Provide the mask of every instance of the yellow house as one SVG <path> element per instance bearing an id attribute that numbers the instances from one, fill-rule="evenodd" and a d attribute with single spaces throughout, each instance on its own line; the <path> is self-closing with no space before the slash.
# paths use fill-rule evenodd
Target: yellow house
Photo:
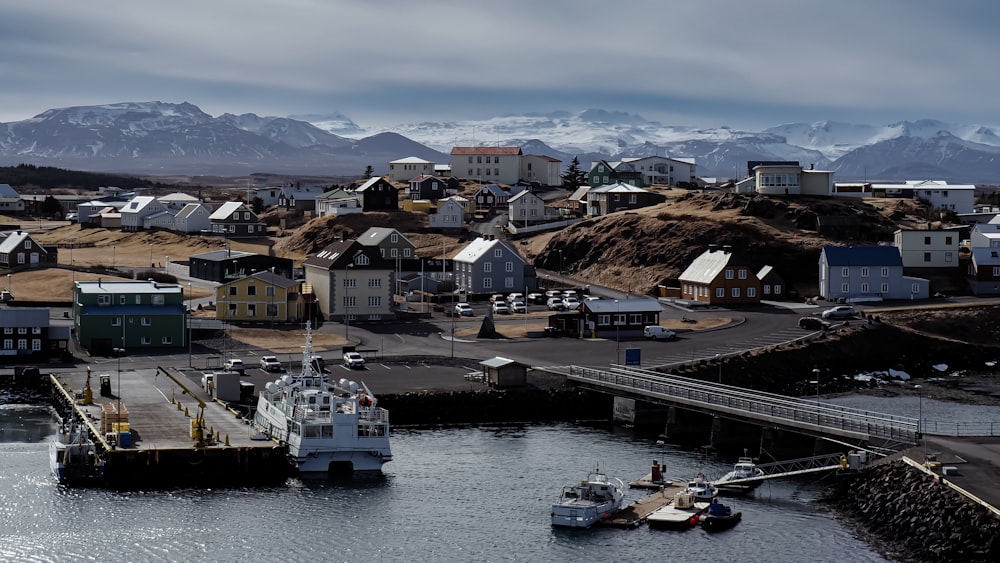
<path id="1" fill-rule="evenodd" d="M 219 286 L 216 291 L 217 308 L 216 317 L 220 320 L 238 322 L 284 323 L 297 322 L 305 316 L 305 306 L 301 281 L 295 281 L 265 270 Z"/>

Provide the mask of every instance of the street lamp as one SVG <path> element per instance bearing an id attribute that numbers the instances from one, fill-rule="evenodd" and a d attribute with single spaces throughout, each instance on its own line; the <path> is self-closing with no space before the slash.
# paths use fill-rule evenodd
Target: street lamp
<path id="1" fill-rule="evenodd" d="M 557 251 L 559 255 L 559 275 L 562 276 L 563 274 L 563 251 L 562 249 L 558 249 Z"/>
<path id="2" fill-rule="evenodd" d="M 344 297 L 343 297 L 344 313 L 343 311 L 345 327 L 345 340 L 349 341 L 349 299 L 348 290 L 350 285 L 347 276 L 348 269 L 353 268 L 354 264 L 353 262 L 346 264 L 344 271 Z"/>
<path id="3" fill-rule="evenodd" d="M 273 266 L 269 269 L 271 270 L 270 287 L 270 302 L 268 308 L 268 314 L 270 318 L 270 323 L 271 329 L 273 329 L 274 323 L 274 318 L 277 312 L 274 308 L 274 296 L 275 290 L 274 285 L 275 267 Z"/>
<path id="4" fill-rule="evenodd" d="M 154 268 L 154 264 L 152 260 L 153 254 L 153 247 L 154 247 L 153 243 L 149 243 L 149 256 L 150 268 Z"/>
<path id="5" fill-rule="evenodd" d="M 113 246 L 113 252 L 112 269 L 115 269 L 116 267 L 116 246 Z"/>
<path id="6" fill-rule="evenodd" d="M 721 354 L 716 353 L 715 358 L 718 365 L 718 383 L 722 385 L 722 365 Z"/>
<path id="7" fill-rule="evenodd" d="M 10 273 L 8 273 L 7 276 L 7 289 L 10 294 L 13 294 L 12 287 L 12 277 Z"/>
<path id="8" fill-rule="evenodd" d="M 620 355 L 621 351 L 620 344 L 620 302 L 617 298 L 613 301 L 616 305 L 615 325 L 616 327 L 616 364 L 620 366 Z"/>
<path id="9" fill-rule="evenodd" d="M 819 400 L 820 380 L 820 369 L 816 368 L 812 370 L 815 377 L 816 391 L 816 399 Z"/>
<path id="10" fill-rule="evenodd" d="M 189 367 L 193 367 L 192 350 L 192 325 L 193 305 L 193 294 L 192 283 L 188 281 L 188 290 L 189 302 L 188 313 L 186 314 L 188 338 L 189 364 Z"/>
<path id="11" fill-rule="evenodd" d="M 166 255 L 165 258 L 164 268 L 164 272 L 167 272 L 168 270 L 170 260 L 169 259 L 169 255 Z"/>
<path id="12" fill-rule="evenodd" d="M 121 354 L 125 351 L 124 348 L 114 348 L 113 350 L 117 356 L 117 403 L 116 424 L 115 441 L 116 447 L 120 445 L 121 427 L 121 360 Z M 124 315 L 123 318 L 123 334 L 124 332 Z M 123 342 L 122 346 L 124 346 L 124 336 L 123 338 Z"/>
<path id="13" fill-rule="evenodd" d="M 917 384 L 914 387 L 918 394 L 918 419 L 916 438 L 921 441 L 922 437 L 922 398 L 921 385 Z"/>

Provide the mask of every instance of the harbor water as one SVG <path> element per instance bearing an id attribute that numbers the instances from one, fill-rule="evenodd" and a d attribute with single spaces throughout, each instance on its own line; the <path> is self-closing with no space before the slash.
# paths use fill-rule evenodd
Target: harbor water
<path id="1" fill-rule="evenodd" d="M 639 529 L 563 530 L 550 526 L 550 507 L 563 486 L 584 478 L 595 465 L 627 482 L 647 474 L 653 459 L 666 464 L 666 477 L 685 481 L 700 471 L 714 479 L 730 469 L 733 460 L 667 444 L 620 429 L 574 425 L 546 425 L 393 430 L 394 461 L 385 466 L 384 477 L 337 480 L 292 478 L 281 487 L 242 489 L 115 491 L 64 488 L 56 484 L 48 470 L 48 443 L 56 424 L 46 407 L 0 405 L 0 560 L 7 561 L 523 561 L 646 561 L 667 559 L 689 561 L 886 561 L 875 550 L 858 539 L 814 500 L 831 477 L 765 482 L 752 497 L 723 500 L 744 514 L 743 522 L 730 531 L 710 535 L 697 528 L 682 532 Z M 634 489 L 627 492 L 629 502 L 648 492 Z"/>

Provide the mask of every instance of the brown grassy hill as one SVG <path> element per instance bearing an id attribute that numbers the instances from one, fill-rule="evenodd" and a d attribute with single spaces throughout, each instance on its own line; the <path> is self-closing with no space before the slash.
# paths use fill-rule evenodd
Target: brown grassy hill
<path id="1" fill-rule="evenodd" d="M 891 239 L 900 222 L 916 222 L 921 209 L 910 201 L 899 200 L 885 204 L 883 209 L 847 198 L 778 198 L 745 194 L 683 192 L 661 205 L 584 221 L 548 237 L 544 246 L 532 243 L 536 267 L 558 271 L 562 259 L 564 272 L 603 285 L 640 293 L 652 291 L 657 284 L 673 282 L 689 263 L 711 244 L 728 245 L 755 268 L 770 264 L 778 268 L 788 284 L 806 295 L 815 292 L 817 264 L 821 248 L 826 245 L 868 244 Z M 853 238 L 834 239 L 817 235 L 816 216 L 858 217 L 860 225 Z"/>

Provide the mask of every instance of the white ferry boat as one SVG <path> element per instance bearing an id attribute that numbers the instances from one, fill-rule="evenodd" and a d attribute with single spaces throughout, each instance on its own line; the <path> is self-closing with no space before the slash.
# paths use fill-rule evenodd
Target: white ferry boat
<path id="1" fill-rule="evenodd" d="M 301 373 L 297 376 L 287 375 L 267 384 L 260 393 L 253 426 L 272 439 L 288 446 L 290 456 L 300 473 L 343 473 L 380 471 L 383 465 L 392 460 L 389 439 L 388 411 L 377 406 L 377 400 L 364 384 L 344 379 L 331 383 L 325 374 L 316 372 L 310 360 L 313 354 L 310 323 L 307 323 Z"/>

